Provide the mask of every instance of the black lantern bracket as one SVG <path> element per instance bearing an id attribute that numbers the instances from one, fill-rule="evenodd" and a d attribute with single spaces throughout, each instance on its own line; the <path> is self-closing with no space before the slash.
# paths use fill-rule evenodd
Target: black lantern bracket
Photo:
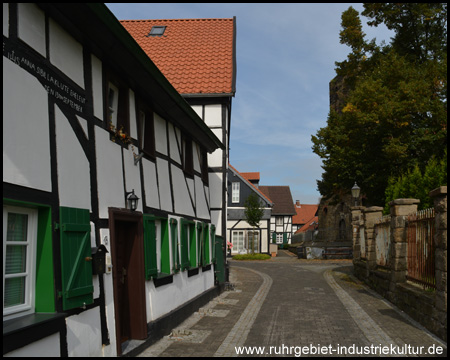
<path id="1" fill-rule="evenodd" d="M 139 198 L 136 196 L 133 189 L 131 192 L 125 192 L 125 200 L 127 205 L 128 203 L 128 208 L 134 211 L 137 209 L 138 203 Z"/>

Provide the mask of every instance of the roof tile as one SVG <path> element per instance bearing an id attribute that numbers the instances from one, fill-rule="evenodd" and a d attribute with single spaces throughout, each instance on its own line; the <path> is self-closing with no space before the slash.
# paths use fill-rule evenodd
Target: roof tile
<path id="1" fill-rule="evenodd" d="M 183 19 L 161 20 L 125 20 L 119 21 L 142 48 L 171 83 L 181 94 L 233 94 L 234 63 L 233 59 L 234 39 L 234 19 Z M 166 26 L 163 36 L 147 36 L 153 26 Z"/>

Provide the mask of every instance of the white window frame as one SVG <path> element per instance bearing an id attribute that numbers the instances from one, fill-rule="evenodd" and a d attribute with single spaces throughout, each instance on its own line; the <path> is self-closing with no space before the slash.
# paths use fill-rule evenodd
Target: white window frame
<path id="1" fill-rule="evenodd" d="M 232 203 L 239 203 L 240 195 L 240 183 L 238 182 L 233 182 L 232 185 Z"/>
<path id="2" fill-rule="evenodd" d="M 278 226 L 282 226 L 283 224 L 283 218 L 284 220 L 283 216 L 276 216 L 275 219 L 275 224 Z"/>
<path id="3" fill-rule="evenodd" d="M 35 309 L 35 289 L 36 267 L 37 224 L 38 216 L 38 212 L 36 209 L 4 205 L 3 208 L 3 303 L 4 305 L 5 293 L 5 279 L 17 277 L 20 274 L 25 277 L 25 290 L 24 303 L 19 305 L 12 306 L 7 308 L 3 307 L 3 319 L 6 320 L 16 317 L 34 313 Z M 26 254 L 26 270 L 24 273 L 12 274 L 6 274 L 6 249 L 7 245 L 21 245 L 27 247 Z M 24 214 L 28 215 L 27 232 L 27 238 L 26 243 L 22 242 L 7 242 L 8 213 Z"/>
<path id="4" fill-rule="evenodd" d="M 236 252 L 239 253 L 247 250 L 245 247 L 245 232 L 242 230 L 234 230 L 236 231 L 232 231 L 232 241 L 231 241 L 233 245 L 232 248 L 232 252 Z M 242 248 L 238 246 L 240 242 L 243 243 L 242 244 Z M 240 240 L 239 236 L 241 236 L 243 237 Z M 236 235 L 236 239 L 235 237 Z M 242 242 L 241 241 L 241 240 L 242 239 Z"/>
<path id="5" fill-rule="evenodd" d="M 107 96 L 109 113 L 110 118 L 108 119 L 115 128 L 117 128 L 117 123 L 118 103 L 119 89 L 112 83 L 110 81 L 108 84 L 108 92 Z M 113 91 L 113 96 L 111 100 L 110 94 L 111 90 Z M 121 129 L 117 129 L 115 130 L 119 130 Z M 112 104 L 111 102 L 112 99 Z"/>
<path id="6" fill-rule="evenodd" d="M 279 244 L 283 244 L 283 233 L 276 233 L 276 243 Z"/>

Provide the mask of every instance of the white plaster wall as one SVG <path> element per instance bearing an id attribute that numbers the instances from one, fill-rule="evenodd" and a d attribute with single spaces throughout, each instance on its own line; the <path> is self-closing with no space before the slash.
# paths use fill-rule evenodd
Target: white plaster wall
<path id="1" fill-rule="evenodd" d="M 220 236 L 224 236 L 226 234 L 222 234 L 222 211 L 220 210 L 214 210 L 212 211 L 211 212 L 211 222 L 216 225 L 216 235 Z"/>
<path id="2" fill-rule="evenodd" d="M 206 105 L 205 108 L 205 118 L 204 120 L 206 124 L 210 127 L 221 127 L 222 125 L 222 105 L 220 104 L 214 104 L 212 105 Z"/>
<path id="3" fill-rule="evenodd" d="M 191 198 L 190 198 L 187 185 L 183 171 L 177 167 L 172 165 L 171 168 L 172 173 L 173 189 L 174 202 L 175 208 L 174 210 L 176 214 L 180 214 L 190 216 L 195 216 L 194 210 L 192 206 Z M 190 195 L 194 198 L 194 193 Z"/>
<path id="4" fill-rule="evenodd" d="M 103 121 L 103 87 L 102 66 L 102 62 L 95 56 L 91 54 L 92 70 L 92 76 L 93 98 L 94 116 Z"/>
<path id="5" fill-rule="evenodd" d="M 130 88 L 129 93 L 129 111 L 130 129 L 130 133 L 129 135 L 134 139 L 138 139 L 137 127 L 136 112 L 136 108 L 135 93 Z"/>
<path id="6" fill-rule="evenodd" d="M 60 206 L 64 206 L 88 209 L 91 211 L 90 182 L 90 174 L 89 163 L 83 150 L 68 120 L 57 106 L 55 106 L 56 137 L 57 151 L 58 175 L 58 181 L 60 200 Z"/>
<path id="7" fill-rule="evenodd" d="M 170 155 L 171 159 L 175 161 L 180 164 L 181 164 L 181 162 L 180 149 L 182 145 L 181 142 L 181 137 L 179 129 L 175 128 L 174 127 L 173 125 L 169 123 L 169 139 Z"/>
<path id="8" fill-rule="evenodd" d="M 214 272 L 212 266 L 211 270 L 203 272 L 200 268 L 199 274 L 188 278 L 187 271 L 176 274 L 173 277 L 173 283 L 155 288 L 153 281 L 146 281 L 146 290 L 150 300 L 148 303 L 147 312 L 147 321 L 149 322 L 157 319 L 180 306 L 214 286 Z"/>
<path id="9" fill-rule="evenodd" d="M 160 209 L 160 203 L 159 196 L 157 179 L 156 170 L 156 165 L 152 162 L 145 159 L 142 159 L 144 179 L 146 202 L 147 206 L 157 209 Z"/>
<path id="10" fill-rule="evenodd" d="M 134 165 L 134 157 L 133 152 L 130 144 L 128 150 L 124 148 L 123 152 L 125 172 L 125 179 L 126 191 L 130 192 L 134 189 L 135 194 L 139 199 L 142 199 L 139 164 Z M 142 212 L 143 206 L 143 202 L 140 200 L 138 202 L 138 206 L 137 210 Z M 138 150 L 135 148 L 135 153 Z"/>
<path id="11" fill-rule="evenodd" d="M 45 32 L 45 14 L 38 6 L 32 3 L 18 3 L 18 37 L 33 48 L 43 56 L 46 57 Z"/>
<path id="12" fill-rule="evenodd" d="M 200 161 L 201 153 L 200 148 L 197 143 L 193 142 L 192 141 L 193 151 L 193 162 L 194 170 L 198 172 L 201 172 Z"/>
<path id="13" fill-rule="evenodd" d="M 83 62 L 83 50 L 81 44 L 79 43 L 54 21 L 50 18 L 49 25 L 49 39 L 50 61 L 64 73 L 80 86 L 84 89 Z"/>
<path id="14" fill-rule="evenodd" d="M 223 174 L 221 173 L 209 173 L 209 183 L 211 204 L 211 208 L 221 208 L 222 204 L 222 190 Z"/>
<path id="15" fill-rule="evenodd" d="M 202 111 L 203 107 L 202 105 L 193 105 L 191 106 L 193 109 L 197 114 L 200 118 L 203 118 L 203 113 L 202 115 L 203 109 Z"/>
<path id="16" fill-rule="evenodd" d="M 94 308 L 83 312 L 78 315 L 74 315 L 66 318 L 67 340 L 68 353 L 69 357 L 95 357 L 102 356 L 101 324 L 100 321 L 100 310 L 98 306 Z"/>
<path id="17" fill-rule="evenodd" d="M 155 145 L 156 151 L 161 153 L 168 156 L 167 141 L 166 121 L 158 115 L 159 114 L 154 113 L 154 118 L 155 134 Z"/>
<path id="18" fill-rule="evenodd" d="M 103 356 L 116 356 L 117 354 L 116 348 L 115 315 L 114 298 L 113 281 L 113 277 L 112 273 L 108 274 L 104 274 L 103 277 L 104 281 L 104 285 L 106 316 L 106 321 L 109 333 L 110 345 L 103 348 Z M 100 236 L 101 244 L 105 245 L 109 253 L 107 256 L 111 256 L 110 236 L 109 229 L 100 229 Z"/>
<path id="19" fill-rule="evenodd" d="M 32 357 L 60 357 L 60 333 L 56 333 L 37 341 L 18 349 L 3 355 L 5 357 L 19 357 L 23 358 Z"/>
<path id="20" fill-rule="evenodd" d="M 211 167 L 221 167 L 222 165 L 222 160 L 223 150 L 219 149 L 217 149 L 211 154 L 208 153 L 208 166 Z M 212 129 L 212 131 L 221 141 L 222 137 L 222 130 L 220 129 Z"/>
<path id="21" fill-rule="evenodd" d="M 3 181 L 45 191 L 51 191 L 51 177 L 48 111 L 48 94 L 37 79 L 4 57 L 3 65 Z M 25 99 L 28 106 L 23 106 Z"/>
<path id="22" fill-rule="evenodd" d="M 168 162 L 160 158 L 157 158 L 157 168 L 159 188 L 159 193 L 161 206 L 161 210 L 165 210 L 169 212 L 173 212 L 172 205 L 172 199 L 170 182 L 169 173 L 169 169 Z"/>
<path id="23" fill-rule="evenodd" d="M 201 218 L 202 219 L 209 219 L 210 217 L 210 213 L 207 204 L 202 180 L 197 176 L 194 177 L 195 183 L 195 193 L 196 199 L 195 204 L 196 202 L 197 217 Z"/>
<path id="24" fill-rule="evenodd" d="M 122 163 L 121 147 L 109 140 L 109 133 L 99 127 L 95 127 L 97 163 L 97 172 L 99 207 L 99 216 L 102 218 L 108 218 L 108 207 L 125 207 L 124 186 L 123 182 Z"/>

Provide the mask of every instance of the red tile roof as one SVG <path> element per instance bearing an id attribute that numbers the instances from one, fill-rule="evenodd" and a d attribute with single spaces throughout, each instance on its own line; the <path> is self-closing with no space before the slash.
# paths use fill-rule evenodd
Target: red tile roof
<path id="1" fill-rule="evenodd" d="M 240 172 L 240 173 L 245 179 L 249 181 L 256 180 L 260 181 L 260 173 L 258 172 Z"/>
<path id="2" fill-rule="evenodd" d="M 319 205 L 313 205 L 303 204 L 297 205 L 298 204 L 294 205 L 296 211 L 296 215 L 294 217 L 293 215 L 292 223 L 295 224 L 306 224 L 308 220 L 310 220 L 316 213 Z"/>
<path id="3" fill-rule="evenodd" d="M 234 95 L 235 67 L 234 40 L 235 18 L 226 19 L 182 19 L 160 20 L 122 20 L 121 23 L 180 94 L 229 94 Z M 166 26 L 163 36 L 148 36 L 153 26 Z"/>
<path id="4" fill-rule="evenodd" d="M 310 219 L 299 229 L 294 233 L 296 234 L 308 231 L 309 230 L 313 230 L 317 229 L 318 223 L 318 216 L 315 216 Z"/>

